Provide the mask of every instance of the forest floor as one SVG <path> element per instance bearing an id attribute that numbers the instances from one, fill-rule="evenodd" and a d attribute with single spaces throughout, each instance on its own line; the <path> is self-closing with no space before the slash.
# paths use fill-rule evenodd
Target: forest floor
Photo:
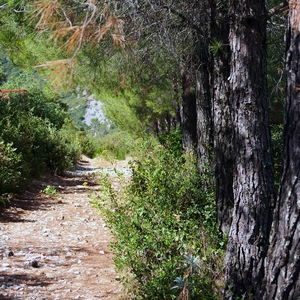
<path id="1" fill-rule="evenodd" d="M 126 170 L 127 161 L 122 161 L 113 166 L 109 162 L 98 160 L 91 160 L 84 157 L 79 163 L 75 171 L 63 176 L 49 176 L 41 181 L 35 181 L 31 188 L 11 201 L 9 207 L 0 209 L 0 300 L 12 299 L 39 300 L 55 300 L 82 299 L 86 300 L 103 299 L 121 299 L 121 293 L 122 287 L 118 280 L 118 275 L 114 269 L 113 256 L 109 248 L 109 243 L 113 240 L 109 229 L 102 218 L 91 204 L 91 196 L 99 190 L 96 177 L 90 175 L 98 169 L 113 173 L 116 167 Z M 52 197 L 42 192 L 47 186 L 55 187 L 57 194 Z"/>

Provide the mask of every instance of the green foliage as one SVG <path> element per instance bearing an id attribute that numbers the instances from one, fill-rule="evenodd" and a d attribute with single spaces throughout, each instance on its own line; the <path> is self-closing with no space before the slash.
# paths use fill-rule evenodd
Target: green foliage
<path id="1" fill-rule="evenodd" d="M 182 144 L 182 136 L 181 129 L 178 127 L 174 129 L 173 130 L 164 132 L 160 134 L 159 133 L 158 139 L 161 144 L 173 154 L 178 157 L 182 155 L 183 151 Z"/>
<path id="2" fill-rule="evenodd" d="M 3 72 L 3 67 L 0 67 L 0 84 L 2 84 L 6 79 L 6 75 L 4 71 Z"/>
<path id="3" fill-rule="evenodd" d="M 64 127 L 59 130 L 53 129 L 55 128 L 50 128 L 49 132 L 49 136 L 45 142 L 46 146 L 45 161 L 47 166 L 54 172 L 61 173 L 65 170 L 74 167 L 81 154 L 81 148 L 79 139 L 76 137 L 75 133 L 71 131 L 67 128 Z"/>
<path id="4" fill-rule="evenodd" d="M 58 55 L 62 53 L 62 51 L 58 51 L 53 47 L 49 47 L 49 41 L 47 41 L 47 36 L 43 33 L 38 33 L 35 29 L 35 21 L 29 16 L 28 12 L 32 11 L 32 7 L 29 7 L 32 1 L 5 1 L 7 5 L 6 5 L 0 9 L 0 26 L 1 24 L 0 39 L 1 49 L 4 48 L 6 53 L 13 62 L 15 64 L 30 69 L 42 62 L 57 59 Z"/>
<path id="5" fill-rule="evenodd" d="M 16 191 L 20 186 L 23 180 L 22 175 L 23 168 L 22 167 L 22 154 L 16 152 L 17 149 L 12 146 L 12 143 L 5 143 L 2 141 L 0 141 L 0 195 Z"/>
<path id="6" fill-rule="evenodd" d="M 98 57 L 103 49 L 99 49 L 100 52 L 95 53 L 95 46 L 89 52 L 86 48 L 81 60 L 89 62 L 81 67 L 81 74 L 86 74 L 91 78 L 89 88 L 104 103 L 104 107 L 107 117 L 116 124 L 120 130 L 129 132 L 138 135 L 144 132 L 146 128 L 150 129 L 154 122 L 158 120 L 163 119 L 166 114 L 174 115 L 179 98 L 179 93 L 175 93 L 174 82 L 178 76 L 178 72 L 174 71 L 174 61 L 164 53 L 163 57 L 145 61 L 145 57 L 139 58 L 129 53 L 125 59 L 124 54 L 112 51 L 105 59 Z M 86 86 L 85 77 L 83 77 L 84 81 L 84 86 Z"/>
<path id="7" fill-rule="evenodd" d="M 43 193 L 50 196 L 56 196 L 57 194 L 56 188 L 54 186 L 50 186 L 48 185 L 44 190 L 43 188 Z"/>
<path id="8" fill-rule="evenodd" d="M 217 40 L 213 42 L 209 47 L 210 52 L 214 55 L 216 55 L 220 54 L 223 50 L 224 45 L 223 45 L 222 41 L 219 41 Z"/>
<path id="9" fill-rule="evenodd" d="M 132 91 L 127 90 L 122 93 L 102 92 L 100 93 L 99 97 L 104 104 L 104 108 L 105 112 L 109 119 L 113 121 L 117 126 L 120 130 L 128 132 L 132 134 L 136 134 L 140 133 L 144 131 L 144 123 L 139 119 L 135 113 L 134 109 L 130 106 L 130 102 L 132 104 L 136 101 L 138 101 L 136 96 L 134 95 Z"/>
<path id="10" fill-rule="evenodd" d="M 69 117 L 68 113 L 67 108 L 61 101 L 58 95 L 48 95 L 40 91 L 34 90 L 27 94 L 21 94 L 23 93 L 15 94 L 10 94 L 10 98 L 8 102 L 3 102 L 4 111 L 0 112 L 3 117 L 6 115 L 29 114 L 39 117 L 44 120 L 48 120 L 53 126 L 57 128 L 61 128 L 65 122 L 65 120 Z"/>
<path id="11" fill-rule="evenodd" d="M 132 136 L 125 132 L 113 131 L 108 133 L 108 134 L 97 139 L 95 143 L 96 151 L 95 156 L 102 156 L 109 159 L 113 159 L 124 160 L 127 155 L 131 155 L 135 152 L 136 142 Z"/>
<path id="12" fill-rule="evenodd" d="M 220 275 L 223 243 L 218 236 L 215 221 L 215 214 L 214 199 L 212 191 L 205 191 L 202 187 L 202 180 L 196 168 L 195 159 L 192 155 L 183 155 L 177 156 L 151 139 L 142 144 L 139 157 L 132 162 L 131 167 L 133 173 L 131 182 L 124 189 L 120 197 L 107 176 L 101 179 L 102 193 L 94 202 L 103 214 L 117 240 L 112 246 L 115 256 L 115 263 L 120 270 L 129 271 L 131 275 L 126 274 L 122 279 L 123 283 L 127 283 L 130 292 L 134 294 L 135 299 L 174 299 L 181 293 L 176 289 L 171 289 L 173 281 L 178 275 L 180 264 L 180 260 L 184 254 L 198 255 L 203 258 L 201 267 L 202 271 L 197 288 L 193 293 L 200 299 L 214 299 L 215 291 L 214 281 Z"/>
<path id="13" fill-rule="evenodd" d="M 116 129 L 112 129 L 106 134 L 99 137 L 95 137 L 89 132 L 80 131 L 80 141 L 82 149 L 83 154 L 84 154 L 91 158 L 98 157 L 102 157 L 109 160 L 113 160 L 115 159 L 120 160 L 124 160 L 127 156 L 131 156 L 135 153 L 138 142 L 128 133 L 119 131 Z"/>
<path id="14" fill-rule="evenodd" d="M 94 158 L 96 155 L 97 149 L 98 139 L 96 139 L 85 131 L 81 131 L 83 132 L 80 132 L 80 142 L 82 150 L 82 153 L 90 158 Z"/>
<path id="15" fill-rule="evenodd" d="M 201 258 L 193 255 L 185 254 L 181 260 L 183 277 L 176 277 L 174 281 L 175 285 L 171 289 L 177 289 L 180 293 L 178 298 L 182 300 L 195 300 L 199 299 L 199 295 L 201 295 L 201 299 L 208 299 L 212 300 L 214 299 L 218 299 L 218 293 L 211 290 L 212 281 L 210 277 L 203 275 L 203 268 L 207 267 L 206 257 Z"/>
<path id="16" fill-rule="evenodd" d="M 43 174 L 46 168 L 54 172 L 61 172 L 68 168 L 73 167 L 80 155 L 81 151 L 80 145 L 75 129 L 67 118 L 67 114 L 66 109 L 57 97 L 53 98 L 41 93 L 34 92 L 27 95 L 23 94 L 15 95 L 11 94 L 9 99 L 4 99 L 0 101 L 0 138 L 2 141 L 0 152 L 2 162 L 1 167 L 2 169 L 1 176 L 5 176 L 0 180 L 0 193 L 9 192 L 14 192 L 21 187 L 21 183 Z"/>

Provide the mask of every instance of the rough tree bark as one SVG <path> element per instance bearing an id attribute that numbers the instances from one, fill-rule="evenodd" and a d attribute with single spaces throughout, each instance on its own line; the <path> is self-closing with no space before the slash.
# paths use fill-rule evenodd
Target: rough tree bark
<path id="1" fill-rule="evenodd" d="M 283 169 L 279 194 L 279 199 L 275 210 L 270 241 L 270 246 L 267 259 L 265 281 L 267 286 L 261 299 L 270 300 L 280 299 L 289 300 L 296 300 L 300 299 L 300 279 L 299 275 L 300 271 L 300 63 L 299 59 L 300 55 L 300 0 L 289 0 L 289 13 L 286 37 L 287 46 L 286 51 L 287 87 L 287 96 L 285 110 L 284 139 L 283 152 Z"/>
<path id="2" fill-rule="evenodd" d="M 230 0 L 229 4 L 230 28 L 231 65 L 230 82 L 233 120 L 233 145 L 235 153 L 235 165 L 233 171 L 233 181 L 234 203 L 231 228 L 229 233 L 225 263 L 225 286 L 224 299 L 234 299 L 240 297 L 244 299 L 259 299 L 264 272 L 264 260 L 267 250 L 271 220 L 270 211 L 274 201 L 273 174 L 273 165 L 271 139 L 269 127 L 266 70 L 266 31 L 265 4 L 264 0 Z"/>
<path id="3" fill-rule="evenodd" d="M 182 101 L 180 109 L 181 123 L 182 136 L 183 148 L 186 152 L 192 152 L 195 150 L 197 142 L 196 135 L 196 126 L 197 122 L 196 105 L 195 81 L 192 77 L 194 75 L 194 71 L 192 67 L 188 66 L 182 73 L 182 98 L 181 96 Z M 193 63 L 188 63 L 189 65 Z"/>
<path id="4" fill-rule="evenodd" d="M 215 172 L 216 194 L 217 217 L 219 226 L 223 233 L 228 234 L 230 229 L 233 204 L 233 161 L 231 107 L 229 92 L 229 83 L 228 78 L 230 74 L 229 20 L 228 15 L 228 9 L 226 6 L 219 8 L 217 6 L 217 1 L 211 1 L 211 41 L 212 69 L 211 67 L 212 103 L 213 133 L 214 143 Z"/>
<path id="5" fill-rule="evenodd" d="M 211 97 L 210 90 L 208 64 L 209 64 L 208 48 L 206 42 L 205 45 L 197 45 L 196 50 L 197 54 L 193 63 L 193 69 L 190 69 L 190 74 L 184 72 L 182 76 L 182 102 L 180 111 L 183 147 L 186 152 L 191 152 L 196 150 L 197 158 L 197 164 L 200 174 L 207 174 L 207 169 L 211 167 L 212 147 L 212 132 Z M 202 63 L 199 65 L 199 60 Z M 206 183 L 211 184 L 211 181 Z"/>
<path id="6" fill-rule="evenodd" d="M 196 99 L 197 121 L 197 163 L 200 173 L 204 173 L 207 172 L 207 168 L 211 166 L 211 158 L 213 141 L 212 134 L 212 126 L 211 103 L 210 81 L 209 70 L 209 52 L 207 42 L 204 38 L 201 42 L 202 43 L 198 42 L 197 47 L 198 60 L 200 63 L 199 67 L 195 70 L 196 82 Z"/>

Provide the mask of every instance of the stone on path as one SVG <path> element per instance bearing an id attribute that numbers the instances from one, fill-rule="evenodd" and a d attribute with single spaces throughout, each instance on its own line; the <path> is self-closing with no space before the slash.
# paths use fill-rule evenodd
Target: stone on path
<path id="1" fill-rule="evenodd" d="M 113 263 L 113 256 L 108 246 L 112 239 L 109 229 L 90 203 L 90 195 L 97 191 L 97 185 L 92 182 L 85 184 L 81 177 L 66 178 L 57 176 L 50 178 L 48 183 L 36 183 L 36 190 L 28 192 L 11 202 L 11 206 L 0 212 L 0 299 L 48 300 L 89 299 L 93 300 L 100 299 L 120 299 L 121 285 Z M 48 185 L 55 186 L 58 194 L 54 197 L 49 197 L 39 192 L 37 188 L 43 189 L 39 185 Z"/>

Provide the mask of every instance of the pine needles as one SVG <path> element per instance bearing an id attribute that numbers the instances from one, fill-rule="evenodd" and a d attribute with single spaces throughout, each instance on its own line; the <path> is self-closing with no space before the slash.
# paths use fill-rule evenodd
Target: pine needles
<path id="1" fill-rule="evenodd" d="M 49 41 L 54 41 L 54 44 L 59 47 L 60 51 L 70 57 L 68 58 L 45 62 L 35 67 L 40 68 L 52 68 L 51 79 L 57 80 L 57 76 L 61 78 L 67 75 L 71 76 L 69 81 L 72 82 L 75 73 L 76 63 L 76 58 L 85 46 L 93 46 L 98 44 L 104 39 L 110 37 L 114 46 L 124 49 L 126 44 L 124 29 L 124 23 L 120 17 L 113 15 L 109 5 L 104 2 L 91 0 L 87 1 L 73 1 L 44 0 L 40 1 L 34 1 L 31 6 L 33 13 L 31 17 L 31 22 L 36 22 L 35 29 L 41 32 L 49 32 Z"/>

